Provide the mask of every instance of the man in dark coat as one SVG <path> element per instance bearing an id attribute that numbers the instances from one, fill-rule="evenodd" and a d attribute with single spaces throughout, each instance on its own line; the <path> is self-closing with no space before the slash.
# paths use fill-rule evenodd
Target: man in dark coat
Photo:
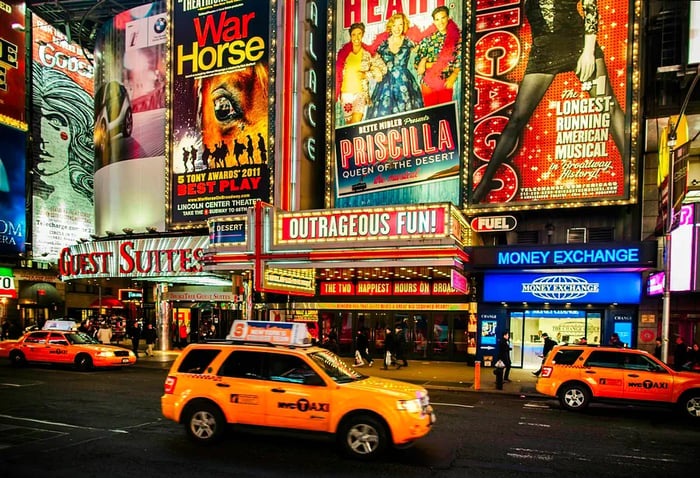
<path id="1" fill-rule="evenodd" d="M 511 360 L 510 355 L 511 347 L 509 341 L 510 336 L 509 331 L 505 331 L 499 341 L 497 360 L 501 360 L 505 366 L 504 368 L 496 368 L 496 387 L 500 390 L 503 386 L 503 382 L 510 382 L 509 375 L 511 367 Z"/>
<path id="2" fill-rule="evenodd" d="M 537 371 L 533 372 L 533 375 L 537 376 L 541 373 L 542 365 L 546 359 L 547 355 L 557 343 L 555 340 L 549 338 L 548 333 L 542 333 L 542 337 L 544 341 L 542 353 L 542 362 L 540 367 Z"/>
<path id="3" fill-rule="evenodd" d="M 406 350 L 406 328 L 397 325 L 395 335 L 395 355 L 397 363 L 397 369 L 409 366 L 405 356 Z M 402 363 L 398 363 L 400 360 Z"/>
<path id="4" fill-rule="evenodd" d="M 137 321 L 134 321 L 131 327 L 128 332 L 129 337 L 131 338 L 132 344 L 132 348 L 134 353 L 138 358 L 138 352 L 139 344 L 141 336 L 141 330 Z"/>
<path id="5" fill-rule="evenodd" d="M 678 336 L 676 340 L 676 347 L 674 351 L 674 361 L 673 368 L 678 371 L 684 370 L 683 366 L 689 361 L 688 347 L 683 338 L 684 337 Z"/>

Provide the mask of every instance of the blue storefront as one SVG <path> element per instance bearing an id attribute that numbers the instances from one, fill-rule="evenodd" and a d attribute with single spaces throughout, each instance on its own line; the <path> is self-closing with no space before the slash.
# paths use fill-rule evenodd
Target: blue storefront
<path id="1" fill-rule="evenodd" d="M 537 246 L 480 247 L 471 250 L 473 266 L 482 275 L 480 300 L 478 306 L 477 359 L 489 366 L 496 354 L 498 341 L 506 329 L 511 332 L 512 356 L 513 366 L 536 369 L 540 366 L 544 332 L 559 343 L 578 343 L 584 337 L 589 344 L 607 344 L 611 335 L 616 332 L 627 346 L 636 348 L 638 309 L 643 293 L 643 272 L 656 268 L 657 242 L 646 242 L 632 243 L 588 244 Z"/>

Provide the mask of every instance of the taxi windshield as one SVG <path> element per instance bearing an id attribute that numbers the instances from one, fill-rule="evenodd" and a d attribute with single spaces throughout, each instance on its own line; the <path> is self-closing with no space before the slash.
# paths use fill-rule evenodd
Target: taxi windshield
<path id="1" fill-rule="evenodd" d="M 66 339 L 72 344 L 100 344 L 100 342 L 88 335 L 84 333 L 80 332 L 71 333 L 65 334 Z"/>
<path id="2" fill-rule="evenodd" d="M 308 354 L 309 356 L 318 366 L 322 368 L 327 375 L 337 383 L 345 383 L 363 379 L 368 377 L 351 368 L 336 355 L 329 351 L 324 350 Z"/>

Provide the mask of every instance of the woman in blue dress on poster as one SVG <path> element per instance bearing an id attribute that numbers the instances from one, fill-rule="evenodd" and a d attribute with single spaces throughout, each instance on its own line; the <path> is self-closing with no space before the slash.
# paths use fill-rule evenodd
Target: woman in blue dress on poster
<path id="1" fill-rule="evenodd" d="M 367 113 L 367 118 L 371 119 L 407 111 L 423 108 L 423 101 L 420 89 L 414 76 L 408 68 L 409 61 L 412 51 L 416 44 L 406 35 L 409 29 L 409 20 L 403 13 L 396 13 L 388 20 L 385 33 L 380 34 L 375 41 L 375 45 L 379 43 L 376 51 L 385 63 L 388 71 L 376 86 L 371 97 L 371 104 Z"/>

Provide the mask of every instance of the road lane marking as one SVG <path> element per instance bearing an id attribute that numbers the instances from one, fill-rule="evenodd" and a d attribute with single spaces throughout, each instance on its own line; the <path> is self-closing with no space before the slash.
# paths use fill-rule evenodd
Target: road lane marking
<path id="1" fill-rule="evenodd" d="M 34 419 L 22 417 L 0 414 L 0 418 L 12 419 L 13 420 L 24 421 L 41 424 L 75 429 L 94 431 L 108 431 L 116 433 L 130 433 L 127 431 L 116 429 L 110 429 L 106 430 L 104 429 L 91 427 L 81 426 L 58 422 L 54 422 L 43 420 Z"/>
<path id="2" fill-rule="evenodd" d="M 674 459 L 669 458 L 651 457 L 647 456 L 625 455 L 607 455 L 611 457 L 627 459 L 638 460 L 657 461 L 661 462 L 676 463 L 679 461 Z"/>
<path id="3" fill-rule="evenodd" d="M 431 405 L 449 406 L 451 407 L 470 408 L 476 408 L 474 407 L 476 406 L 451 403 L 447 403 L 431 402 Z"/>
<path id="4" fill-rule="evenodd" d="M 0 383 L 0 386 L 17 387 L 19 387 L 23 386 L 21 384 L 9 383 Z"/>
<path id="5" fill-rule="evenodd" d="M 539 427 L 548 428 L 552 426 L 548 424 L 539 423 L 527 422 L 518 422 L 518 425 L 523 425 Z"/>
<path id="6" fill-rule="evenodd" d="M 545 404 L 529 402 L 523 405 L 524 408 L 530 408 L 547 409 L 551 408 L 549 405 Z"/>

